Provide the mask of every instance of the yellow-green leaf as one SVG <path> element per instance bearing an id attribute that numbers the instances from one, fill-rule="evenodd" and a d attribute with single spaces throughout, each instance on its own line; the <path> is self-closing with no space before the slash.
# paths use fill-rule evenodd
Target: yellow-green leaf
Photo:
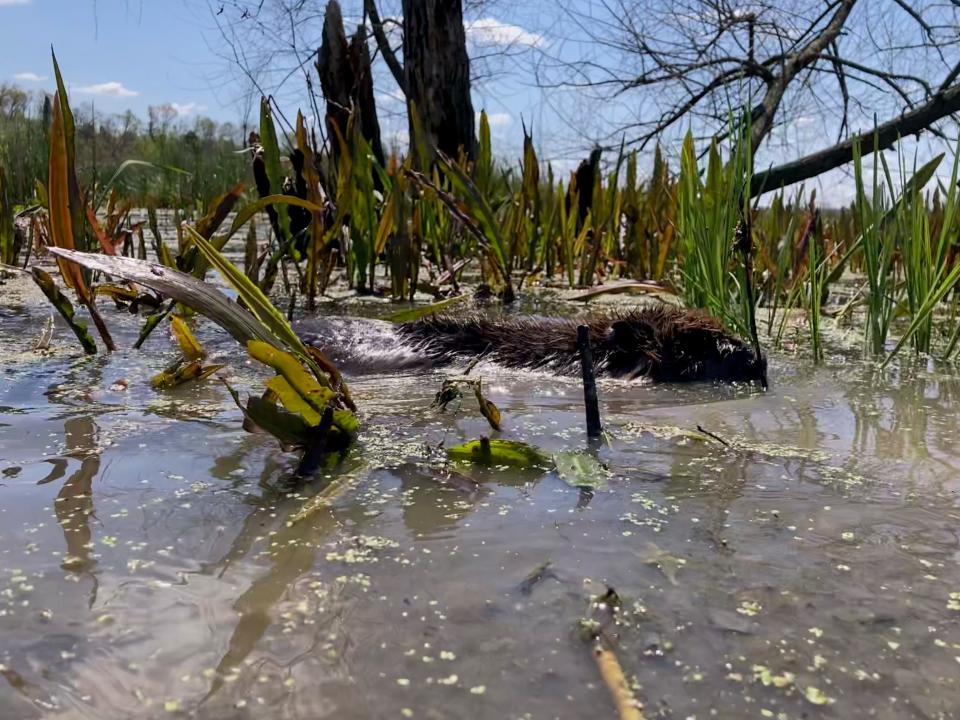
<path id="1" fill-rule="evenodd" d="M 249 354 L 256 360 L 269 366 L 276 370 L 308 405 L 321 415 L 336 394 L 331 389 L 322 387 L 313 375 L 309 373 L 294 356 L 262 341 L 250 340 L 247 344 Z"/>
<path id="2" fill-rule="evenodd" d="M 181 357 L 177 362 L 152 378 L 151 385 L 156 390 L 170 389 L 192 380 L 203 380 L 225 366 L 221 364 L 217 365 L 202 366 L 199 360 L 186 361 Z"/>
<path id="3" fill-rule="evenodd" d="M 472 441 L 447 449 L 449 459 L 491 465 L 507 465 L 519 467 L 537 467 L 548 468 L 551 463 L 550 458 L 544 453 L 536 448 L 521 442 L 506 440 L 493 440 L 483 437 L 478 440 Z"/>
<path id="4" fill-rule="evenodd" d="M 609 473 L 594 456 L 578 451 L 568 451 L 554 454 L 554 461 L 557 473 L 564 482 L 573 487 L 581 488 L 585 487 L 597 490 L 606 489 Z"/>
<path id="5" fill-rule="evenodd" d="M 277 375 L 266 382 L 267 387 L 275 393 L 284 407 L 288 410 L 301 416 L 308 425 L 315 426 L 320 423 L 322 415 L 309 404 L 291 385 L 283 375 Z"/>
<path id="6" fill-rule="evenodd" d="M 198 360 L 205 357 L 206 353 L 187 325 L 181 318 L 175 316 L 171 318 L 171 328 L 174 336 L 180 347 L 185 358 L 189 360 Z"/>
<path id="7" fill-rule="evenodd" d="M 430 314 L 443 310 L 460 303 L 470 297 L 466 295 L 459 295 L 441 301 L 424 306 L 409 309 L 392 314 L 386 318 L 387 321 L 398 324 L 403 323 L 412 322 Z"/>

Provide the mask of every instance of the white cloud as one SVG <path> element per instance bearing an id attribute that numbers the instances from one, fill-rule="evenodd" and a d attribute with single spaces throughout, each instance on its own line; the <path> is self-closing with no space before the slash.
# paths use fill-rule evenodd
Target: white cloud
<path id="1" fill-rule="evenodd" d="M 512 117 L 509 113 L 501 112 L 496 112 L 494 113 L 487 113 L 487 118 L 488 122 L 491 127 L 504 127 L 512 123 Z M 480 113 L 477 113 L 477 120 L 479 123 Z"/>
<path id="2" fill-rule="evenodd" d="M 30 4 L 33 0 L 0 0 L 0 6 L 4 6 L 25 5 Z"/>
<path id="3" fill-rule="evenodd" d="M 538 33 L 530 32 L 519 26 L 499 21 L 491 17 L 482 17 L 465 23 L 465 29 L 468 39 L 477 43 L 506 46 L 517 45 L 523 45 L 531 47 L 541 47 L 545 42 L 544 36 Z"/>
<path id="4" fill-rule="evenodd" d="M 20 72 L 13 75 L 15 80 L 26 82 L 42 82 L 46 80 L 47 76 L 42 76 L 32 72 Z M 4 0 L 0 0 L 1 5 Z"/>
<path id="5" fill-rule="evenodd" d="M 140 94 L 139 92 L 128 89 L 122 83 L 114 81 L 107 82 L 84 86 L 76 87 L 75 91 L 82 94 L 108 96 L 124 98 L 135 97 Z"/>
<path id="6" fill-rule="evenodd" d="M 169 104 L 170 108 L 175 112 L 178 117 L 185 117 L 202 112 L 206 110 L 206 106 L 194 102 L 182 103 L 173 102 Z"/>

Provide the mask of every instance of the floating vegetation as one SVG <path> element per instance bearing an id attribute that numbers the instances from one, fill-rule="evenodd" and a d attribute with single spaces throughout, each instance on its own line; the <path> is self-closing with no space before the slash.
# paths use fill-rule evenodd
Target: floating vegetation
<path id="1" fill-rule="evenodd" d="M 594 455 L 584 451 L 568 451 L 552 455 L 557 474 L 563 481 L 572 487 L 594 490 L 606 490 L 608 486 L 608 480 L 611 475 L 610 471 L 604 467 Z"/>
<path id="2" fill-rule="evenodd" d="M 553 465 L 551 458 L 540 450 L 525 443 L 517 441 L 482 438 L 446 449 L 448 457 L 455 461 L 463 461 L 485 465 L 496 466 L 507 466 L 547 470 Z"/>

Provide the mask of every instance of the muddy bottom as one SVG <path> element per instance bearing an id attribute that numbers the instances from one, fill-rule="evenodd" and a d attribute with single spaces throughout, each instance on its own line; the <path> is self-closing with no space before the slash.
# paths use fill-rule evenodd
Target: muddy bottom
<path id="1" fill-rule="evenodd" d="M 311 484 L 290 493 L 288 481 L 297 461 L 265 436 L 247 434 L 224 386 L 212 380 L 157 394 L 147 383 L 175 354 L 164 328 L 143 349 L 86 358 L 59 324 L 49 353 L 31 350 L 48 310 L 39 296 L 14 282 L 0 290 L 0 674 L 0 719 L 226 718 L 613 718 L 616 712 L 579 627 L 592 597 L 614 587 L 623 602 L 619 622 L 604 631 L 651 718 L 960 718 L 960 581 L 957 374 L 921 366 L 884 370 L 835 356 L 820 370 L 787 355 L 771 357 L 769 392 L 748 388 L 601 384 L 601 410 L 610 441 L 595 451 L 611 475 L 592 497 L 549 472 L 448 467 L 437 450 L 489 432 L 469 401 L 455 414 L 429 409 L 443 373 L 350 377 L 363 422 L 359 447 Z M 503 436 L 555 452 L 586 447 L 581 388 L 573 380 L 480 367 L 487 393 L 503 412 Z M 260 392 L 262 376 L 232 341 L 203 321 L 197 334 L 241 394 Z M 350 485 L 332 505 L 290 524 L 309 498 L 331 480 Z M 120 347 L 130 347 L 142 320 L 101 304 Z M 691 432 L 699 425 L 728 442 L 729 447 Z"/>

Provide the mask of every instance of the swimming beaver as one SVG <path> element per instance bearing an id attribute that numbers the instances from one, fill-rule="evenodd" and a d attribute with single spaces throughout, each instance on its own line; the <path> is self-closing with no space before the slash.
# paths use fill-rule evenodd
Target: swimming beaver
<path id="1" fill-rule="evenodd" d="M 563 374 L 579 374 L 580 364 L 577 340 L 577 325 L 588 324 L 596 374 L 628 379 L 647 378 L 653 382 L 719 381 L 766 381 L 766 361 L 745 344 L 725 332 L 717 320 L 700 311 L 658 306 L 582 320 L 542 317 L 500 317 L 436 315 L 395 326 L 376 321 L 320 318 L 307 321 L 296 328 L 305 340 L 317 346 L 347 369 L 366 371 L 402 370 L 438 366 L 481 356 L 500 365 L 513 368 L 544 369 Z"/>
<path id="2" fill-rule="evenodd" d="M 296 324 L 303 339 L 323 350 L 338 365 L 356 370 L 387 371 L 446 364 L 457 360 L 484 356 L 507 367 L 551 369 L 556 372 L 573 372 L 580 366 L 576 338 L 577 325 L 587 323 L 597 373 L 631 379 L 643 377 L 662 383 L 702 380 L 757 381 L 766 386 L 766 360 L 737 339 L 724 332 L 718 320 L 702 312 L 662 305 L 584 321 L 536 317 L 490 319 L 479 316 L 462 317 L 438 315 L 396 326 L 382 321 L 316 318 Z M 193 308 L 202 306 L 202 313 L 219 324 L 237 340 L 266 339 L 264 328 L 248 312 L 196 278 L 166 267 L 124 257 L 85 253 L 59 248 L 49 248 L 52 254 L 70 259 L 86 267 L 145 285 Z"/>

